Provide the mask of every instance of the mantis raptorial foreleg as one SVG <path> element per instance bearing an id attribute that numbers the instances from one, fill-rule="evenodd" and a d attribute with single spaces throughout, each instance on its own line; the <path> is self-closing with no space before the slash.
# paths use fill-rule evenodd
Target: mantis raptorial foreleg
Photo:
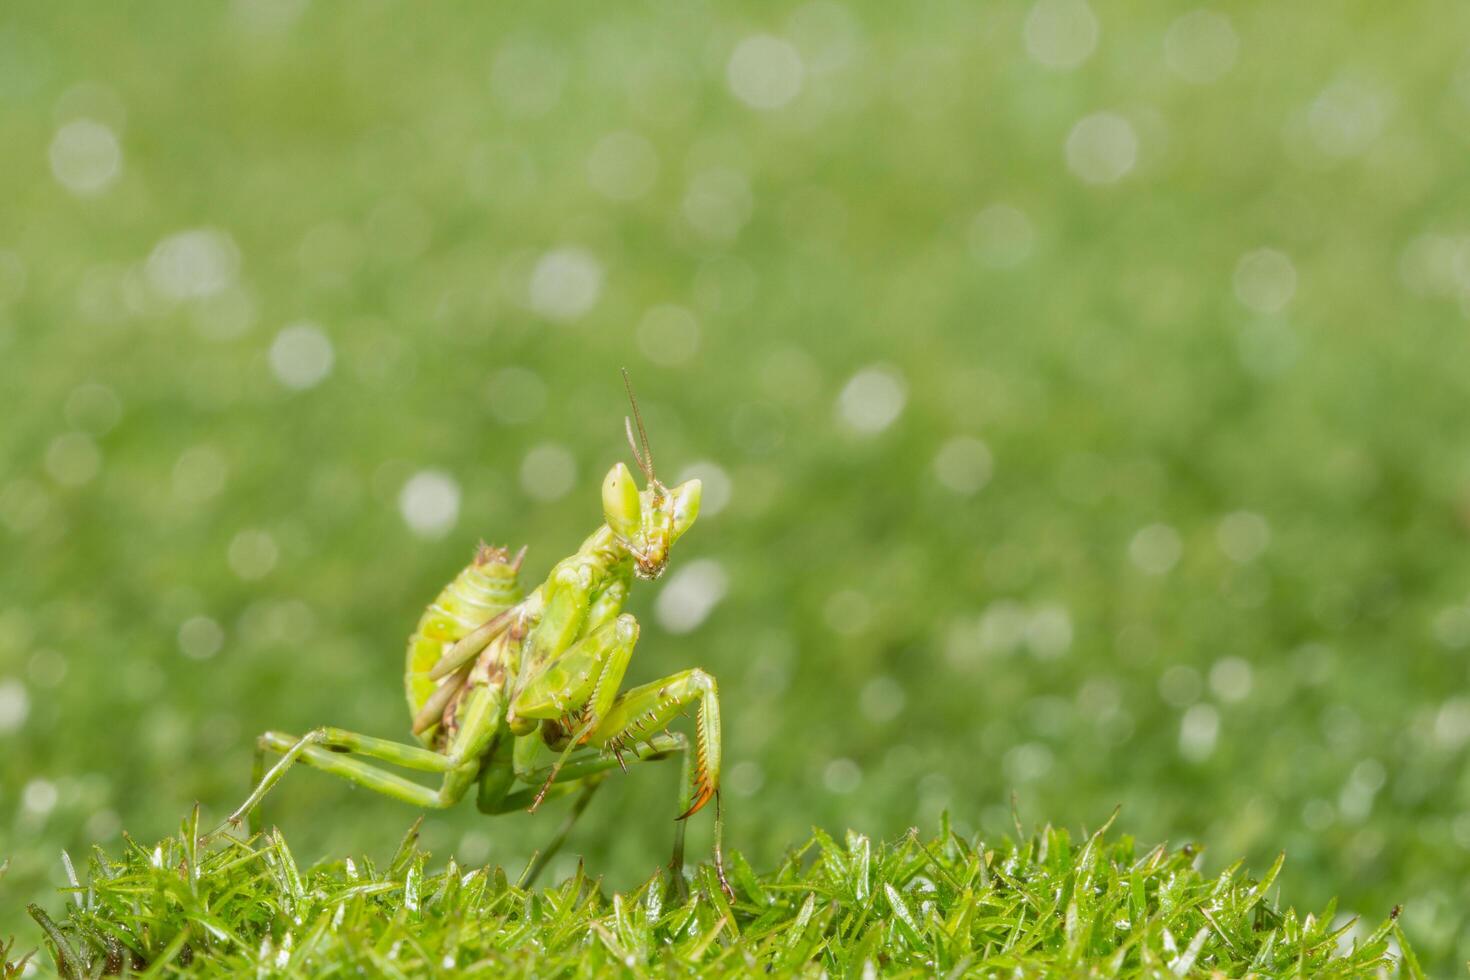
<path id="1" fill-rule="evenodd" d="M 568 741 L 559 759 L 546 773 L 530 808 L 535 809 L 558 778 L 577 778 L 564 770 L 574 750 L 582 744 L 601 749 L 622 765 L 625 752 L 659 734 L 690 705 L 697 705 L 695 751 L 687 753 L 673 866 L 682 865 L 683 821 L 718 795 L 722 748 L 719 701 L 716 681 L 702 670 L 693 669 L 617 694 L 638 636 L 637 620 L 626 613 L 587 636 L 534 676 L 510 706 L 511 717 L 557 722 Z M 528 733 L 516 745 L 517 778 L 534 786 L 539 773 L 526 771 L 523 752 L 536 736 Z M 716 857 L 723 884 L 718 833 L 723 822 L 717 801 Z"/>
<path id="2" fill-rule="evenodd" d="M 689 785 L 694 797 L 677 819 L 683 820 L 699 810 L 718 792 L 721 767 L 722 745 L 718 690 L 714 678 L 696 667 L 632 689 L 618 697 L 589 739 L 590 744 L 604 748 L 616 756 L 632 745 L 663 729 L 689 705 L 697 704 L 695 749 Z"/>

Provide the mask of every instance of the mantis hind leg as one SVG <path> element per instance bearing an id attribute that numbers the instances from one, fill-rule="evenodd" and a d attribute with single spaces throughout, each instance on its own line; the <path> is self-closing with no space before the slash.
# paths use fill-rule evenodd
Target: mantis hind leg
<path id="1" fill-rule="evenodd" d="M 523 888 L 531 887 L 544 869 L 561 849 L 578 819 L 585 810 L 597 788 L 601 785 L 604 777 L 599 774 L 588 777 L 581 781 L 582 787 L 581 791 L 555 835 L 545 848 L 536 854 L 518 884 Z M 569 789 L 576 784 L 566 784 Z"/>
<path id="2" fill-rule="evenodd" d="M 442 809 L 456 804 L 479 774 L 480 760 L 499 728 L 502 699 L 498 689 L 481 688 L 467 699 L 464 721 L 458 734 L 446 753 L 334 728 L 319 728 L 299 738 L 271 731 L 258 738 L 252 792 L 216 832 L 228 825 L 238 826 L 296 763 L 301 762 L 391 798 L 426 808 Z M 441 785 L 436 789 L 408 779 L 366 759 L 378 760 L 401 768 L 443 775 Z M 262 774 L 266 752 L 280 753 L 279 762 Z"/>

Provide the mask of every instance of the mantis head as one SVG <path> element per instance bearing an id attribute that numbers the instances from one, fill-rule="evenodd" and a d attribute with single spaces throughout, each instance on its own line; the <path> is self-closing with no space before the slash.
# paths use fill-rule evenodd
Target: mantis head
<path id="1" fill-rule="evenodd" d="M 695 478 L 670 489 L 657 480 L 645 430 L 629 385 L 629 396 L 633 404 L 634 418 L 625 420 L 625 427 L 635 460 L 647 481 L 646 487 L 640 491 L 629 468 L 621 461 L 611 468 L 603 482 L 602 499 L 606 523 L 633 558 L 637 576 L 656 580 L 666 568 L 671 547 L 693 524 L 699 512 L 702 484 Z M 634 437 L 634 419 L 642 442 Z"/>

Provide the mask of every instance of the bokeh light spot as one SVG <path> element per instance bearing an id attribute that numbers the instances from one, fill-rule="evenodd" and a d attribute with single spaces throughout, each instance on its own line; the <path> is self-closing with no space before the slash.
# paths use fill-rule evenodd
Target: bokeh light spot
<path id="1" fill-rule="evenodd" d="M 1006 772 L 1010 779 L 1016 783 L 1029 783 L 1041 779 L 1050 771 L 1054 763 L 1054 755 L 1046 745 L 1035 742 L 1018 744 L 1007 751 L 1003 762 Z"/>
<path id="2" fill-rule="evenodd" d="M 863 777 L 862 770 L 854 760 L 846 758 L 837 758 L 829 762 L 823 772 L 823 783 L 830 792 L 843 795 L 852 793 L 860 787 Z"/>
<path id="3" fill-rule="evenodd" d="M 86 484 L 96 477 L 102 466 L 102 456 L 95 443 L 89 436 L 74 431 L 60 435 L 51 441 L 45 455 L 45 467 L 52 479 L 62 486 L 75 487 Z"/>
<path id="4" fill-rule="evenodd" d="M 1216 696 L 1225 702 L 1239 702 L 1248 697 L 1253 687 L 1253 670 L 1248 662 L 1238 657 L 1226 657 L 1216 662 L 1212 667 L 1209 674 L 1209 686 Z"/>
<path id="5" fill-rule="evenodd" d="M 1250 562 L 1262 554 L 1270 543 L 1270 528 L 1265 518 L 1256 513 L 1248 511 L 1238 511 L 1226 515 L 1219 523 L 1216 534 L 1220 549 L 1231 560 L 1240 563 Z"/>
<path id="6" fill-rule="evenodd" d="M 689 465 L 682 470 L 675 481 L 676 485 L 692 479 L 699 479 L 702 484 L 699 518 L 716 516 L 729 504 L 732 493 L 732 482 L 726 470 L 714 461 L 702 460 Z"/>
<path id="7" fill-rule="evenodd" d="M 655 615 L 661 627 L 671 634 L 687 634 L 700 627 L 726 595 L 729 584 L 728 575 L 720 563 L 711 559 L 697 559 L 674 569 L 659 592 L 655 604 Z"/>
<path id="8" fill-rule="evenodd" d="M 6 679 L 0 682 L 0 734 L 6 734 L 19 730 L 28 717 L 30 709 L 30 698 L 23 683 L 15 679 Z"/>
<path id="9" fill-rule="evenodd" d="M 971 222 L 968 235 L 971 252 L 983 265 L 998 269 L 1010 268 L 1020 264 L 1031 254 L 1035 240 L 1035 232 L 1029 217 L 1017 207 L 1003 203 L 995 203 L 988 206 L 978 213 Z"/>
<path id="10" fill-rule="evenodd" d="M 634 200 L 646 194 L 653 186 L 658 176 L 659 160 L 656 150 L 650 142 L 639 134 L 628 131 L 618 131 L 603 137 L 593 148 L 587 164 L 589 182 L 594 189 L 607 198 L 618 201 Z"/>
<path id="11" fill-rule="evenodd" d="M 1222 13 L 1201 8 L 1181 15 L 1172 22 L 1164 37 L 1165 60 L 1171 71 L 1190 83 L 1202 85 L 1217 81 L 1230 71 L 1238 58 L 1239 40 L 1229 17 Z"/>
<path id="12" fill-rule="evenodd" d="M 49 149 L 51 171 L 58 183 L 75 195 L 84 197 L 98 194 L 107 189 L 119 176 L 123 162 L 122 148 L 114 131 L 103 123 L 90 119 L 76 119 L 60 127 L 52 139 Z"/>
<path id="13" fill-rule="evenodd" d="M 37 778 L 27 782 L 22 790 L 21 801 L 26 811 L 38 816 L 47 815 L 59 802 L 59 794 L 56 785 L 49 780 Z"/>
<path id="14" fill-rule="evenodd" d="M 846 382 L 837 399 L 837 413 L 839 421 L 849 430 L 860 435 L 874 435 L 890 427 L 901 415 L 907 399 L 907 383 L 897 368 L 890 365 L 875 365 L 860 370 Z"/>
<path id="15" fill-rule="evenodd" d="M 549 502 L 560 499 L 572 490 L 575 484 L 577 472 L 576 459 L 566 447 L 553 443 L 544 443 L 531 449 L 523 458 L 520 470 L 520 480 L 523 490 L 534 500 Z"/>
<path id="16" fill-rule="evenodd" d="M 639 348 L 649 361 L 665 367 L 677 367 L 689 362 L 697 351 L 700 343 L 700 326 L 695 314 L 684 307 L 672 304 L 661 304 L 648 309 L 638 323 L 637 338 Z"/>
<path id="17" fill-rule="evenodd" d="M 765 782 L 765 773 L 760 764 L 751 760 L 742 760 L 731 767 L 724 781 L 724 785 L 735 795 L 741 797 L 750 797 L 760 790 Z"/>
<path id="18" fill-rule="evenodd" d="M 492 374 L 487 387 L 487 396 L 491 413 L 499 422 L 509 425 L 523 424 L 534 420 L 544 411 L 547 400 L 547 391 L 545 383 L 537 373 L 523 367 L 508 366 Z"/>
<path id="19" fill-rule="evenodd" d="M 1235 295 L 1244 306 L 1256 313 L 1273 314 L 1282 311 L 1293 297 L 1297 287 L 1297 273 L 1291 260 L 1285 253 L 1273 248 L 1261 248 L 1245 254 L 1238 260 L 1233 278 Z"/>
<path id="20" fill-rule="evenodd" d="M 1025 641 L 1027 646 L 1036 657 L 1046 660 L 1056 659 L 1067 653 L 1073 640 L 1073 629 L 1071 616 L 1066 606 L 1052 603 L 1040 605 L 1031 612 L 1025 627 Z"/>
<path id="21" fill-rule="evenodd" d="M 906 703 L 906 693 L 901 684 L 890 676 L 883 675 L 874 678 L 864 685 L 859 697 L 859 707 L 865 717 L 872 722 L 881 723 L 891 721 L 901 714 Z"/>
<path id="22" fill-rule="evenodd" d="M 172 470 L 171 484 L 174 497 L 185 503 L 199 503 L 216 495 L 224 488 L 227 472 L 226 461 L 219 451 L 207 444 L 186 449 L 178 458 Z"/>
<path id="23" fill-rule="evenodd" d="M 1314 144 L 1327 157 L 1339 159 L 1358 156 L 1366 152 L 1379 137 L 1392 111 L 1393 101 L 1389 93 L 1360 79 L 1341 78 L 1331 84 L 1314 99 L 1307 111 L 1307 128 Z"/>
<path id="24" fill-rule="evenodd" d="M 122 416 L 122 405 L 114 391 L 105 385 L 94 383 L 84 383 L 76 387 L 68 394 L 64 407 L 64 415 L 68 423 L 75 429 L 95 435 L 104 434 L 116 426 Z"/>
<path id="25" fill-rule="evenodd" d="M 963 436 L 950 439 L 942 445 L 933 460 L 934 473 L 941 485 L 955 493 L 963 495 L 972 495 L 988 485 L 993 472 L 993 457 L 986 443 L 978 438 Z"/>
<path id="26" fill-rule="evenodd" d="M 1100 185 L 1114 183 L 1126 176 L 1133 170 L 1137 159 L 1138 140 L 1132 124 L 1121 116 L 1110 112 L 1101 112 L 1084 117 L 1075 124 L 1066 139 L 1065 154 L 1069 169 L 1087 183 Z"/>
<path id="27" fill-rule="evenodd" d="M 728 168 L 717 168 L 697 175 L 689 184 L 682 203 L 682 213 L 690 226 L 702 237 L 712 242 L 726 243 L 734 240 L 749 219 L 753 205 L 748 179 L 741 172 Z"/>
<path id="28" fill-rule="evenodd" d="M 228 565 L 241 580 L 252 581 L 262 578 L 274 568 L 279 556 L 279 548 L 273 536 L 267 531 L 256 529 L 247 529 L 239 532 L 232 539 L 227 551 Z"/>
<path id="29" fill-rule="evenodd" d="M 1219 711 L 1212 705 L 1201 703 L 1193 705 L 1186 710 L 1180 723 L 1179 748 L 1182 757 L 1193 762 L 1201 762 L 1207 759 L 1214 751 L 1218 737 L 1220 725 Z"/>
<path id="30" fill-rule="evenodd" d="M 269 350 L 269 361 L 273 374 L 282 385 L 295 390 L 305 390 L 320 384 L 332 371 L 335 355 L 332 343 L 320 327 L 313 323 L 304 321 L 289 325 L 278 332 Z"/>
<path id="31" fill-rule="evenodd" d="M 1198 700 L 1203 690 L 1203 682 L 1198 671 L 1193 667 L 1182 664 L 1177 664 L 1168 668 L 1161 674 L 1157 683 L 1159 693 L 1163 700 L 1172 707 L 1181 708 L 1187 707 Z"/>
<path id="32" fill-rule="evenodd" d="M 1182 542 L 1177 531 L 1167 524 L 1157 523 L 1145 527 L 1136 532 L 1130 541 L 1128 550 L 1129 556 L 1136 567 L 1150 575 L 1162 575 L 1172 569 L 1182 555 Z"/>
<path id="33" fill-rule="evenodd" d="M 599 300 L 603 284 L 603 268 L 592 253 L 580 247 L 562 247 L 547 252 L 538 259 L 532 270 L 529 282 L 529 297 L 531 308 L 540 315 L 555 321 L 568 322 L 581 318 L 593 308 Z"/>
<path id="34" fill-rule="evenodd" d="M 195 660 L 204 660 L 212 658 L 221 650 L 225 637 L 224 631 L 218 622 L 208 616 L 198 615 L 185 620 L 179 627 L 177 638 L 180 650 L 185 656 Z"/>
<path id="35" fill-rule="evenodd" d="M 1033 61 L 1047 68 L 1058 70 L 1075 69 L 1084 63 L 1096 49 L 1100 33 L 1099 23 L 1090 6 L 1083 0 L 1037 0 L 1026 17 L 1023 32 L 1026 51 Z"/>
<path id="36" fill-rule="evenodd" d="M 827 599 L 823 607 L 824 618 L 829 628 L 835 632 L 847 636 L 855 636 L 863 633 L 868 629 L 873 617 L 872 603 L 866 595 L 855 589 L 841 589 L 832 593 Z"/>
<path id="37" fill-rule="evenodd" d="M 728 86 L 737 99 L 754 109 L 773 110 L 785 107 L 799 95 L 804 83 L 805 69 L 800 53 L 789 41 L 768 35 L 755 35 L 742 40 L 735 48 L 727 64 L 726 75 Z"/>
<path id="38" fill-rule="evenodd" d="M 195 299 L 215 295 L 231 285 L 238 274 L 240 255 L 233 238 L 226 232 L 213 228 L 200 228 L 177 233 L 161 240 L 150 253 L 145 269 L 149 284 L 162 296 L 172 301 Z"/>
<path id="39" fill-rule="evenodd" d="M 563 90 L 567 72 L 565 60 L 559 52 L 548 44 L 530 37 L 514 37 L 503 43 L 494 56 L 491 68 L 491 89 L 499 104 L 513 115 L 525 117 L 544 116 L 557 106 Z"/>
<path id="40" fill-rule="evenodd" d="M 429 539 L 442 538 L 456 525 L 460 509 L 461 491 L 458 482 L 449 474 L 439 470 L 422 470 L 412 475 L 403 486 L 398 501 L 401 516 L 411 531 L 421 537 Z"/>

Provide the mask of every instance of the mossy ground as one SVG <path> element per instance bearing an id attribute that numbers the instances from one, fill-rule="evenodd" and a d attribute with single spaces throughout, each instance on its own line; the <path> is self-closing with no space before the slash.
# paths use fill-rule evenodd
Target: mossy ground
<path id="1" fill-rule="evenodd" d="M 1016 840 L 968 840 L 945 825 L 936 837 L 911 833 L 883 844 L 851 831 L 840 841 L 819 830 L 769 872 L 756 872 L 738 852 L 727 856 L 733 900 L 723 894 L 711 864 L 695 867 L 682 897 L 662 870 L 628 893 L 608 893 L 587 869 L 542 890 L 521 888 L 500 868 L 462 868 L 452 858 L 433 872 L 414 826 L 387 864 L 345 858 L 302 869 L 278 830 L 245 841 L 229 836 L 201 847 L 195 821 L 151 849 L 130 841 L 119 858 L 96 851 L 84 879 L 77 876 L 61 915 L 30 909 L 46 935 L 44 959 L 67 978 L 136 971 L 153 975 L 420 976 L 455 973 L 500 976 L 824 975 L 1172 977 L 1365 977 L 1422 974 L 1400 933 L 1396 909 L 1371 926 L 1338 920 L 1333 906 L 1307 915 L 1282 904 L 1274 888 L 1284 857 L 1255 879 L 1237 862 L 1214 876 L 1201 873 L 1201 854 L 1191 847 L 1143 849 L 1106 827 L 1080 838 L 1050 826 Z"/>

